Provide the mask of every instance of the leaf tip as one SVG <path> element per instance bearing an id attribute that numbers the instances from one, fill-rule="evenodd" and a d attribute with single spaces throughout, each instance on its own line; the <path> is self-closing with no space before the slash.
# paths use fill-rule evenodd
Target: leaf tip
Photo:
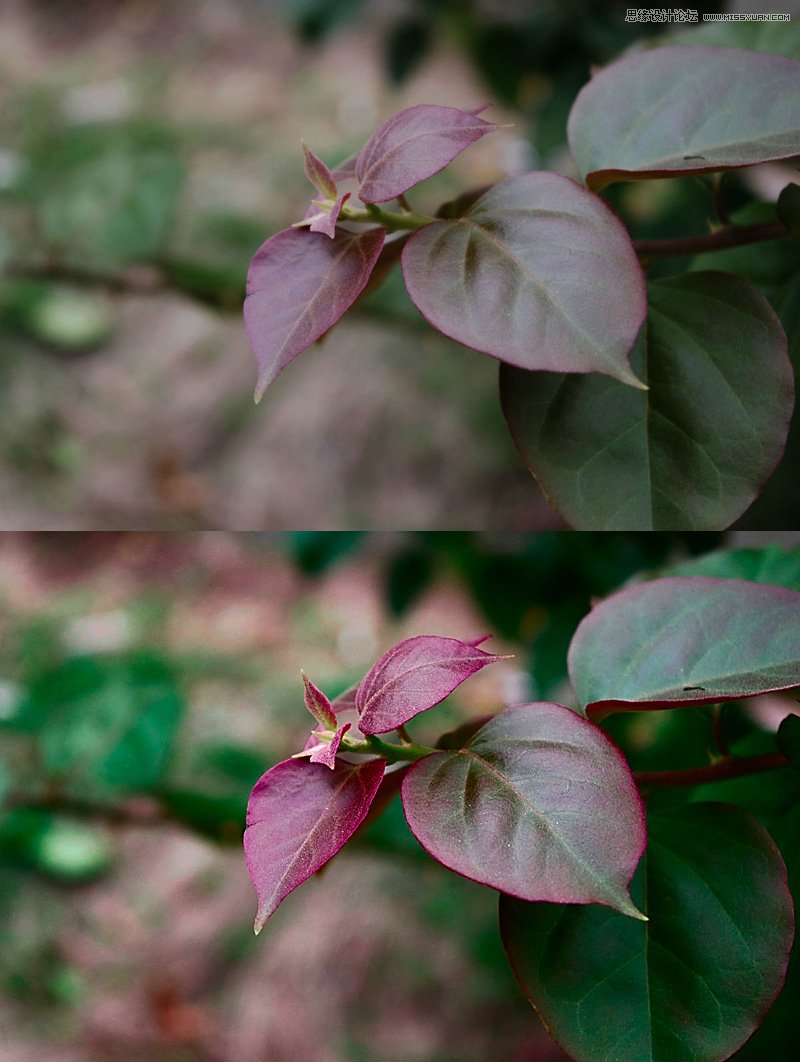
<path id="1" fill-rule="evenodd" d="M 629 366 L 625 365 L 612 374 L 618 381 L 626 385 L 642 391 L 649 391 L 649 386 L 641 380 L 640 380 Z"/>
<path id="2" fill-rule="evenodd" d="M 263 374 L 259 376 L 254 393 L 254 402 L 257 406 L 261 401 L 269 385 L 272 381 L 269 376 Z"/>

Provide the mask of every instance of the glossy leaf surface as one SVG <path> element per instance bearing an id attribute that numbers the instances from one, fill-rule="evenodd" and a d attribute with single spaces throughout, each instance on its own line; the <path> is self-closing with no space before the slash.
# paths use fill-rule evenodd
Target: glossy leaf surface
<path id="1" fill-rule="evenodd" d="M 754 1032 L 783 983 L 793 935 L 793 906 L 780 853 L 764 828 L 748 812 L 721 804 L 697 804 L 649 816 L 649 847 L 632 888 L 650 919 L 645 925 L 596 907 L 576 908 L 524 903 L 509 897 L 501 898 L 501 934 L 519 983 L 549 1029 L 576 1062 L 677 1062 L 722 1062 Z"/>
<path id="2" fill-rule="evenodd" d="M 286 896 L 332 858 L 344 845 L 365 818 L 383 776 L 385 764 L 383 760 L 371 760 L 358 765 L 339 761 L 332 771 L 325 765 L 290 759 L 278 764 L 265 773 L 253 789 L 248 806 L 244 845 L 248 871 L 258 894 L 258 910 L 255 923 L 256 934 Z"/>
<path id="3" fill-rule="evenodd" d="M 617 592 L 595 607 L 581 623 L 571 643 L 568 658 L 570 678 L 581 705 L 594 709 L 610 705 L 630 709 L 638 705 L 665 706 L 728 700 L 800 686 L 800 592 L 738 580 L 678 577 L 657 580 Z"/>
<path id="4" fill-rule="evenodd" d="M 502 658 L 479 648 L 474 644 L 455 639 L 432 636 L 417 636 L 397 644 L 381 656 L 356 689 L 355 704 L 360 714 L 359 729 L 365 734 L 387 733 L 440 702 L 468 678 L 484 667 Z"/>
<path id="5" fill-rule="evenodd" d="M 319 338 L 342 317 L 365 286 L 383 245 L 384 229 L 377 228 L 358 233 L 338 232 L 332 239 L 325 235 L 289 228 L 268 239 L 257 252 L 250 266 L 244 312 L 247 334 L 259 367 L 256 401 L 289 362 Z"/>
<path id="6" fill-rule="evenodd" d="M 783 453 L 793 408 L 794 383 L 783 330 L 769 303 L 750 282 L 723 273 L 694 273 L 651 283 L 648 319 L 631 358 L 632 369 L 650 386 L 648 391 L 633 390 L 607 378 L 531 374 L 503 366 L 501 373 L 501 401 L 510 430 L 521 455 L 555 508 L 578 530 L 718 530 L 729 526 L 757 497 Z"/>
<path id="7" fill-rule="evenodd" d="M 507 708 L 483 727 L 459 750 L 438 752 L 416 762 L 407 772 L 402 788 L 404 811 L 413 834 L 433 857 L 457 873 L 520 898 L 565 903 L 598 903 L 639 918 L 627 890 L 645 843 L 644 817 L 638 791 L 624 758 L 604 732 L 562 705 L 543 702 Z"/>
<path id="8" fill-rule="evenodd" d="M 422 104 L 404 110 L 387 120 L 368 141 L 356 160 L 355 173 L 360 183 L 358 195 L 364 203 L 381 203 L 395 198 L 442 169 L 471 144 L 499 127 L 469 112 L 450 107 Z"/>
<path id="9" fill-rule="evenodd" d="M 591 188 L 598 189 L 615 180 L 649 178 L 724 170 L 789 157 L 800 153 L 800 63 L 785 57 L 724 48 L 667 46 L 621 59 L 596 74 L 578 95 L 569 118 L 568 137 L 573 156 Z"/>
<path id="10" fill-rule="evenodd" d="M 616 216 L 601 200 L 562 175 L 538 172 L 508 178 L 487 191 L 460 218 L 430 224 L 414 233 L 403 250 L 402 263 L 407 290 L 419 310 L 435 328 L 459 342 L 522 368 L 584 373 L 599 372 L 636 385 L 627 357 L 646 312 L 644 279 L 630 239 Z"/>

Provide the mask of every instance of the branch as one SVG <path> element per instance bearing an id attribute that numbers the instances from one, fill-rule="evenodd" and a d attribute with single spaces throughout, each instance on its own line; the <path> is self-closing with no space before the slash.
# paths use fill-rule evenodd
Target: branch
<path id="1" fill-rule="evenodd" d="M 149 265 L 133 266 L 115 273 L 78 265 L 62 263 L 30 263 L 18 262 L 8 264 L 4 270 L 5 275 L 12 278 L 70 283 L 80 287 L 100 288 L 114 294 L 158 295 L 163 294 L 178 294 L 184 297 L 190 297 L 228 312 L 239 312 L 245 292 L 194 290 L 191 286 L 178 283 L 165 269 Z"/>
<path id="2" fill-rule="evenodd" d="M 6 808 L 15 809 L 62 812 L 84 818 L 102 821 L 110 825 L 123 826 L 161 826 L 172 820 L 171 814 L 164 806 L 149 798 L 132 798 L 116 803 L 105 803 L 94 800 L 55 793 L 29 793 L 22 791 L 12 791 L 6 794 L 3 804 Z"/>
<path id="3" fill-rule="evenodd" d="M 670 771 L 642 771 L 634 772 L 634 777 L 639 787 L 674 787 L 691 786 L 724 780 L 787 767 L 790 761 L 780 752 L 744 757 L 726 757 L 711 765 Z"/>
<path id="4" fill-rule="evenodd" d="M 705 235 L 662 240 L 633 240 L 634 246 L 638 255 L 647 258 L 655 258 L 692 256 L 700 253 L 727 249 L 733 247 L 785 237 L 789 235 L 789 229 L 781 222 L 776 220 L 743 226 L 730 226 Z"/>

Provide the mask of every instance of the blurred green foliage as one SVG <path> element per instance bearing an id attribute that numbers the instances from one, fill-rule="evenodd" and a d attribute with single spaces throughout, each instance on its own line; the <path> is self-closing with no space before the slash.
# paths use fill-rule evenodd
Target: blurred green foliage
<path id="1" fill-rule="evenodd" d="M 20 193 L 30 203 L 41 240 L 64 263 L 109 265 L 153 259 L 165 247 L 185 176 L 179 143 L 174 132 L 154 124 L 104 123 L 67 126 L 31 149 Z"/>

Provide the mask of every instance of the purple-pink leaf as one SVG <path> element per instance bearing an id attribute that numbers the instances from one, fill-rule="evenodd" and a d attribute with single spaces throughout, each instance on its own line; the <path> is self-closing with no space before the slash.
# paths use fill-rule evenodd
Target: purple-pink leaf
<path id="1" fill-rule="evenodd" d="M 388 732 L 402 725 L 415 716 L 439 703 L 464 681 L 485 666 L 503 658 L 479 649 L 476 645 L 451 638 L 432 636 L 418 636 L 399 643 L 382 655 L 366 675 L 356 690 L 355 705 L 360 714 L 359 727 L 364 734 L 379 734 Z"/>
<path id="2" fill-rule="evenodd" d="M 647 310 L 644 276 L 628 232 L 603 200 L 562 175 L 537 171 L 508 178 L 487 191 L 458 218 L 435 222 L 414 232 L 403 250 L 402 265 L 407 291 L 420 312 L 439 331 L 461 343 L 523 369 L 603 374 L 642 388 L 627 359 Z"/>
<path id="3" fill-rule="evenodd" d="M 301 671 L 301 675 L 304 685 L 304 694 L 305 706 L 315 719 L 326 729 L 335 730 L 337 726 L 337 718 L 330 701 L 326 695 L 308 679 L 305 673 Z"/>
<path id="4" fill-rule="evenodd" d="M 336 183 L 331 172 L 324 162 L 320 159 L 302 142 L 305 158 L 305 175 L 324 199 L 336 199 L 337 195 Z"/>
<path id="5" fill-rule="evenodd" d="M 440 863 L 465 876 L 524 900 L 606 905 L 634 918 L 643 918 L 629 896 L 629 884 L 646 843 L 644 812 L 635 781 L 622 754 L 602 730 L 564 706 L 549 702 L 509 707 L 487 723 L 459 749 L 434 753 L 414 763 L 403 780 L 402 799 L 409 826 L 424 848 Z"/>
<path id="6" fill-rule="evenodd" d="M 365 818 L 383 777 L 385 762 L 379 758 L 356 765 L 338 761 L 331 771 L 324 765 L 289 759 L 278 764 L 264 774 L 253 789 L 248 806 L 244 844 L 248 871 L 258 896 L 258 910 L 254 927 L 256 934 L 286 896 L 332 858 L 343 846 Z"/>
<path id="7" fill-rule="evenodd" d="M 471 144 L 499 127 L 478 117 L 476 113 L 438 105 L 418 105 L 402 111 L 385 122 L 363 148 L 356 161 L 355 172 L 360 182 L 359 197 L 364 203 L 379 203 L 391 200 L 442 169 Z"/>
<path id="8" fill-rule="evenodd" d="M 338 717 L 343 713 L 349 711 L 356 711 L 355 697 L 356 695 L 356 687 L 352 687 L 341 694 L 332 702 L 332 707 Z"/>
<path id="9" fill-rule="evenodd" d="M 356 178 L 356 168 L 357 154 L 347 158 L 337 165 L 331 172 L 332 178 L 337 182 L 348 180 Z"/>
<path id="10" fill-rule="evenodd" d="M 247 334 L 259 367 L 256 401 L 287 364 L 319 338 L 340 319 L 365 287 L 384 242 L 384 229 L 376 228 L 356 233 L 338 231 L 332 239 L 322 234 L 289 228 L 268 239 L 257 252 L 250 266 L 244 312 Z"/>
<path id="11" fill-rule="evenodd" d="M 329 743 L 325 741 L 321 741 L 310 750 L 310 755 L 309 759 L 311 763 L 321 763 L 331 769 L 335 767 L 336 756 L 343 736 L 351 727 L 352 723 L 346 723 L 339 727 L 336 731 Z M 322 736 L 315 731 L 311 737 L 318 737 Z"/>
<path id="12" fill-rule="evenodd" d="M 342 207 L 346 200 L 350 198 L 351 193 L 347 192 L 337 198 L 329 210 L 324 208 L 312 218 L 309 231 L 322 233 L 332 239 L 335 234 L 337 221 Z M 313 201 L 316 206 L 320 205 L 317 201 Z"/>

